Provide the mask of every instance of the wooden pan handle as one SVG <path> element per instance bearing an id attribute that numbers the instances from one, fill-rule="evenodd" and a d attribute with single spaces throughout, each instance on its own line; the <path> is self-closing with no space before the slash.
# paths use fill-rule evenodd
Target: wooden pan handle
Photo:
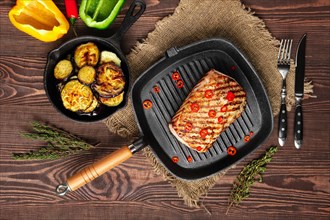
<path id="1" fill-rule="evenodd" d="M 118 165 L 130 158 L 133 154 L 129 147 L 128 146 L 124 146 L 107 156 L 89 166 L 85 167 L 85 168 L 74 175 L 67 180 L 66 184 L 59 185 L 56 190 L 59 195 L 65 195 L 67 191 L 73 191 L 79 188 L 98 177 Z"/>

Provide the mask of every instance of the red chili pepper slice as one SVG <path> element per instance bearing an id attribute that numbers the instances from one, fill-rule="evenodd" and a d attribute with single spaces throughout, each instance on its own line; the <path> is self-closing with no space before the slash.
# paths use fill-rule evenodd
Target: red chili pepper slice
<path id="1" fill-rule="evenodd" d="M 213 97 L 213 95 L 214 95 L 212 90 L 206 90 L 204 94 L 205 97 L 209 99 Z"/>
<path id="2" fill-rule="evenodd" d="M 228 155 L 233 156 L 235 155 L 237 151 L 235 147 L 231 146 L 227 148 L 227 151 Z"/>
<path id="3" fill-rule="evenodd" d="M 182 88 L 184 85 L 184 84 L 183 80 L 179 79 L 176 84 L 176 85 L 178 88 Z"/>
<path id="4" fill-rule="evenodd" d="M 151 101 L 149 100 L 145 100 L 143 103 L 143 107 L 144 109 L 148 109 L 152 108 L 152 104 L 153 105 Z"/>
<path id="5" fill-rule="evenodd" d="M 179 158 L 177 156 L 173 156 L 172 158 L 172 162 L 177 163 L 179 162 Z"/>
<path id="6" fill-rule="evenodd" d="M 250 136 L 248 135 L 247 134 L 244 138 L 244 142 L 246 142 L 250 141 Z"/>
<path id="7" fill-rule="evenodd" d="M 193 160 L 191 156 L 189 156 L 188 155 L 187 160 L 189 163 L 193 161 L 191 160 Z"/>
<path id="8" fill-rule="evenodd" d="M 228 101 L 233 101 L 235 97 L 235 94 L 233 92 L 229 91 L 227 94 L 227 97 L 226 97 Z"/>
<path id="9" fill-rule="evenodd" d="M 200 130 L 200 134 L 201 138 L 205 138 L 208 134 L 208 130 L 204 128 Z"/>
<path id="10" fill-rule="evenodd" d="M 160 91 L 160 89 L 157 85 L 153 87 L 153 91 L 156 93 L 159 93 Z"/>
<path id="11" fill-rule="evenodd" d="M 219 117 L 218 118 L 218 122 L 220 123 L 224 123 L 223 117 L 221 116 Z"/>
<path id="12" fill-rule="evenodd" d="M 193 127 L 192 123 L 191 122 L 187 122 L 185 125 L 184 129 L 187 131 L 191 131 Z"/>
<path id="13" fill-rule="evenodd" d="M 216 115 L 216 111 L 214 110 L 209 110 L 208 115 L 209 117 L 214 118 Z"/>
<path id="14" fill-rule="evenodd" d="M 181 78 L 179 72 L 173 72 L 172 77 L 172 79 L 176 81 L 180 79 Z"/>
<path id="15" fill-rule="evenodd" d="M 226 105 L 224 106 L 222 106 L 220 110 L 222 112 L 227 112 L 228 108 Z"/>
<path id="16" fill-rule="evenodd" d="M 200 106 L 196 103 L 192 103 L 190 106 L 192 112 L 198 112 L 200 108 Z"/>
<path id="17" fill-rule="evenodd" d="M 199 145 L 196 149 L 197 151 L 201 151 L 202 149 L 201 145 L 200 147 Z"/>
<path id="18" fill-rule="evenodd" d="M 252 131 L 250 131 L 250 136 L 253 136 L 254 134 L 254 132 Z"/>

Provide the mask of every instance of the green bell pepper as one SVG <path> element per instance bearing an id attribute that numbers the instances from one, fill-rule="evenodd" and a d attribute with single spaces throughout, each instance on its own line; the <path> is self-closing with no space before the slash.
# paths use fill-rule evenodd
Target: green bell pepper
<path id="1" fill-rule="evenodd" d="M 125 2 L 125 0 L 82 0 L 79 9 L 79 16 L 88 27 L 96 28 L 102 30 L 107 28 L 114 21 L 121 9 Z"/>

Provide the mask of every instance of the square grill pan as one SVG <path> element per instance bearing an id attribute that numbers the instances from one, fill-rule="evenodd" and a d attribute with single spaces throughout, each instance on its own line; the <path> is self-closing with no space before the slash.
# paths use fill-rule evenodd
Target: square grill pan
<path id="1" fill-rule="evenodd" d="M 269 101 L 264 87 L 256 72 L 243 54 L 231 43 L 223 39 L 210 39 L 203 41 L 197 42 L 181 48 L 172 48 L 167 51 L 165 56 L 147 70 L 139 77 L 132 89 L 132 98 L 137 120 L 145 140 L 151 147 L 156 156 L 171 173 L 179 178 L 190 180 L 203 178 L 225 169 L 242 159 L 253 151 L 267 139 L 273 128 L 273 117 Z M 204 75 L 204 74 L 213 68 L 235 79 L 243 88 L 247 95 L 247 105 L 245 110 L 237 120 L 220 135 L 208 152 L 199 153 L 180 143 L 169 131 L 168 124 L 192 89 Z M 184 88 L 178 88 L 172 77 L 174 71 L 179 72 L 184 84 Z M 237 153 L 233 156 L 227 155 L 227 149 L 230 145 L 236 147 Z M 142 103 L 146 100 L 150 100 L 153 104 L 151 109 L 144 109 Z M 171 160 L 174 156 L 180 158 L 176 164 Z M 250 136 L 250 140 L 245 143 L 244 136 Z M 155 86 L 159 87 L 159 92 L 154 91 Z M 187 157 L 192 157 L 192 161 L 188 162 Z"/>

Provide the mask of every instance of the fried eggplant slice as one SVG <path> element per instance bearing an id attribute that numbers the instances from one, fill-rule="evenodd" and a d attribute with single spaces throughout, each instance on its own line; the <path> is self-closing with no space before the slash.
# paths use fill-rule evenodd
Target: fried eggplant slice
<path id="1" fill-rule="evenodd" d="M 124 96 L 124 92 L 120 93 L 119 95 L 112 98 L 108 98 L 100 97 L 99 98 L 102 104 L 104 104 L 104 105 L 112 107 L 117 106 L 123 101 Z"/>
<path id="2" fill-rule="evenodd" d="M 90 107 L 93 101 L 93 93 L 91 89 L 87 86 L 82 84 L 77 80 L 72 80 L 65 84 L 65 85 L 61 92 L 61 97 L 64 107 L 69 110 L 75 112 L 79 111 L 83 111 Z"/>
<path id="3" fill-rule="evenodd" d="M 118 95 L 124 90 L 125 86 L 125 78 L 123 73 L 120 67 L 119 67 L 112 62 L 110 63 L 106 63 L 100 66 L 99 67 L 97 71 L 96 83 L 93 86 L 94 90 L 98 92 L 101 97 L 110 98 L 114 97 Z"/>
<path id="4" fill-rule="evenodd" d="M 73 70 L 73 66 L 71 62 L 68 60 L 60 60 L 56 65 L 54 69 L 54 77 L 59 80 L 62 80 L 66 78 L 71 74 Z"/>
<path id="5" fill-rule="evenodd" d="M 96 75 L 96 69 L 95 71 L 94 67 L 90 66 L 85 66 L 81 68 L 78 73 L 78 77 L 79 81 L 80 81 L 84 84 L 88 85 L 94 82 Z"/>
<path id="6" fill-rule="evenodd" d="M 88 113 L 93 112 L 99 105 L 99 103 L 96 97 L 94 96 L 93 95 L 93 100 L 90 106 L 85 110 L 82 112 Z"/>
<path id="7" fill-rule="evenodd" d="M 116 64 L 117 66 L 121 66 L 121 61 L 118 56 L 114 53 L 109 51 L 102 51 L 101 53 L 100 60 L 100 64 L 102 64 L 112 62 Z"/>
<path id="8" fill-rule="evenodd" d="M 78 68 L 80 68 L 86 65 L 93 66 L 97 65 L 97 64 L 99 60 L 100 53 L 98 48 L 97 45 L 91 42 L 87 42 L 89 43 L 82 44 L 77 47 L 74 53 L 74 59 L 76 64 Z"/>

